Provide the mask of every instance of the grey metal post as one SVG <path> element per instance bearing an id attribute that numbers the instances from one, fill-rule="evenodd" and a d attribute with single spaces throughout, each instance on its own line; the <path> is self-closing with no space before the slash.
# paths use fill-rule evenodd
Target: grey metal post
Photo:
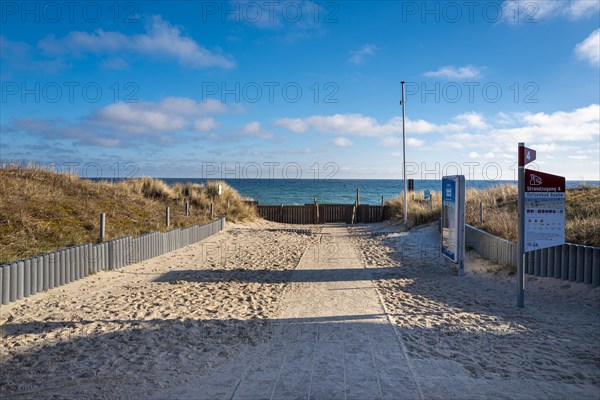
<path id="1" fill-rule="evenodd" d="M 97 268 L 96 272 L 104 271 L 105 267 L 105 261 L 106 261 L 104 248 L 105 244 L 103 243 L 98 245 L 97 249 L 98 259 Z"/>
<path id="2" fill-rule="evenodd" d="M 9 297 L 9 302 L 13 302 L 17 300 L 17 289 L 18 283 L 17 285 L 18 277 L 18 267 L 16 262 L 14 262 L 10 264 L 9 278 L 10 282 Z"/>
<path id="3" fill-rule="evenodd" d="M 88 242 L 85 246 L 85 251 L 84 268 L 83 272 L 84 276 L 85 277 L 89 276 L 91 268 L 90 267 L 92 266 L 94 259 L 92 251 L 92 244 Z"/>
<path id="4" fill-rule="evenodd" d="M 2 266 L 0 271 L 2 275 L 2 294 L 1 301 L 3 305 L 5 305 L 9 303 L 10 299 L 10 265 L 5 265 L 3 266 Z"/>
<path id="5" fill-rule="evenodd" d="M 600 248 L 594 248 L 593 250 L 592 265 L 592 287 L 596 287 L 600 286 Z"/>
<path id="6" fill-rule="evenodd" d="M 404 195 L 404 213 L 403 218 L 404 216 L 403 222 L 406 227 L 407 221 L 407 207 L 408 209 L 407 200 L 407 193 L 408 189 L 407 184 L 408 186 L 406 175 L 406 148 L 405 117 L 405 92 L 404 88 L 405 82 L 401 80 L 402 96 L 401 102 L 402 110 L 402 124 L 403 146 L 403 173 Z"/>
<path id="7" fill-rule="evenodd" d="M 533 252 L 534 262 L 534 275 L 536 276 L 540 276 L 540 255 L 541 251 L 540 250 L 536 250 Z"/>
<path id="8" fill-rule="evenodd" d="M 54 287 L 55 271 L 55 256 L 56 258 L 55 252 L 51 252 L 53 253 L 48 254 L 48 258 L 45 261 L 45 272 L 47 266 L 48 280 L 48 284 L 47 289 L 50 289 Z"/>
<path id="9" fill-rule="evenodd" d="M 165 216 L 165 223 L 168 228 L 170 225 L 170 212 L 169 207 L 166 207 Z"/>
<path id="10" fill-rule="evenodd" d="M 100 242 L 104 242 L 105 240 L 105 235 L 106 219 L 106 215 L 105 213 L 101 213 L 100 216 Z"/>
<path id="11" fill-rule="evenodd" d="M 559 279 L 561 279 L 561 275 L 562 255 L 562 246 L 556 246 L 554 249 L 554 263 L 553 268 L 554 274 L 554 278 Z"/>
<path id="12" fill-rule="evenodd" d="M 546 250 L 547 258 L 546 257 L 547 267 L 546 276 L 550 277 L 554 277 L 554 262 L 555 248 L 550 248 L 544 249 Z"/>
<path id="13" fill-rule="evenodd" d="M 2 304 L 2 300 L 4 296 L 5 291 L 6 292 L 4 288 L 4 280 L 3 273 L 4 265 L 0 265 L 0 304 Z"/>
<path id="14" fill-rule="evenodd" d="M 30 295 L 31 281 L 31 259 L 27 259 L 23 261 L 24 265 L 24 282 L 23 293 L 23 297 L 29 297 Z"/>
<path id="15" fill-rule="evenodd" d="M 580 283 L 584 281 L 584 267 L 585 247 L 578 244 L 577 249 L 577 261 L 576 282 Z"/>
<path id="16" fill-rule="evenodd" d="M 540 274 L 542 277 L 546 277 L 547 275 L 548 253 L 548 249 L 546 248 L 541 250 L 540 255 Z"/>
<path id="17" fill-rule="evenodd" d="M 75 246 L 72 251 L 71 254 L 71 281 L 75 281 L 81 278 L 79 276 L 79 271 L 81 267 L 81 246 Z"/>
<path id="18" fill-rule="evenodd" d="M 592 267 L 593 255 L 593 251 L 592 247 L 587 246 L 585 247 L 584 268 L 584 283 L 587 284 L 591 284 L 592 282 Z"/>
<path id="19" fill-rule="evenodd" d="M 108 250 L 107 263 L 107 269 L 112 270 L 114 269 L 114 261 L 115 257 L 114 252 L 114 241 L 110 241 L 109 243 L 108 241 L 108 247 L 107 252 Z"/>
<path id="20" fill-rule="evenodd" d="M 561 274 L 560 279 L 563 280 L 568 280 L 569 276 L 569 260 L 570 250 L 569 252 L 570 246 L 567 244 L 563 244 L 561 247 Z"/>
<path id="21" fill-rule="evenodd" d="M 117 239 L 115 243 L 115 250 L 116 248 L 115 255 L 116 253 L 115 268 L 117 269 L 121 268 L 122 264 L 122 239 Z"/>
<path id="22" fill-rule="evenodd" d="M 569 281 L 576 281 L 577 265 L 577 246 L 575 245 L 570 245 L 569 248 Z"/>
<path id="23" fill-rule="evenodd" d="M 70 283 L 70 271 L 72 260 L 71 253 L 73 249 L 74 248 L 69 248 L 64 250 L 63 249 L 64 269 L 64 276 L 63 274 L 64 279 L 61 284 L 65 284 Z"/>
<path id="24" fill-rule="evenodd" d="M 24 262 L 22 261 L 18 261 L 17 264 L 17 300 L 19 300 L 23 298 L 24 292 Z"/>
<path id="25" fill-rule="evenodd" d="M 524 284 L 525 280 L 524 271 L 524 212 L 525 175 L 525 165 L 518 165 L 518 215 L 517 264 L 518 284 L 517 295 L 517 307 L 524 308 Z M 525 144 L 521 141 L 518 145 L 518 152 L 524 151 Z"/>
<path id="26" fill-rule="evenodd" d="M 43 257 L 38 255 L 37 260 L 38 269 L 37 272 L 37 288 L 36 292 L 38 293 L 42 292 L 45 288 L 44 287 L 44 268 Z"/>
<path id="27" fill-rule="evenodd" d="M 34 257 L 30 259 L 31 278 L 30 285 L 30 295 L 33 295 L 37 294 L 38 281 L 38 266 L 37 257 Z"/>

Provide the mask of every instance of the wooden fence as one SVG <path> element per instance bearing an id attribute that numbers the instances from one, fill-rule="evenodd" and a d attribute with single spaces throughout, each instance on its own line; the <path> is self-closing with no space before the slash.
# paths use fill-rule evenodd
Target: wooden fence
<path id="1" fill-rule="evenodd" d="M 368 223 L 379 222 L 389 218 L 389 206 L 384 206 L 360 205 L 356 207 L 352 204 L 316 204 L 294 205 L 263 205 L 255 204 L 257 208 L 259 216 L 264 219 L 275 222 L 294 224 L 352 223 Z"/>

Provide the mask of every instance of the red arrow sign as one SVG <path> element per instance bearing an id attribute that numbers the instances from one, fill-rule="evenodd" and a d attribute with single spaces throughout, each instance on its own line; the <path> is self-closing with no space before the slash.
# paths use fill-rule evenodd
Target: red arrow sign
<path id="1" fill-rule="evenodd" d="M 519 156 L 518 165 L 520 166 L 524 166 L 529 163 L 535 160 L 536 158 L 536 151 L 532 149 L 525 147 L 519 147 Z"/>

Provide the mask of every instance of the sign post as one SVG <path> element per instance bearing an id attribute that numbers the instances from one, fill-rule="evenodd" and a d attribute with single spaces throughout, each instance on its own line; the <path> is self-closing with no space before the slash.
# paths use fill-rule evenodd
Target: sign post
<path id="1" fill-rule="evenodd" d="M 549 174 L 531 170 L 525 169 L 525 204 L 524 223 L 525 227 L 524 236 L 524 252 L 562 245 L 565 241 L 565 186 L 566 182 L 564 177 Z"/>
<path id="2" fill-rule="evenodd" d="M 556 246 L 565 243 L 565 178 L 537 171 L 525 169 L 525 165 L 536 159 L 536 151 L 525 147 L 524 143 L 519 143 L 518 148 L 518 227 L 517 250 L 517 270 L 518 276 L 517 307 L 524 308 L 524 264 L 525 252 Z"/>
<path id="3" fill-rule="evenodd" d="M 465 178 L 462 174 L 455 176 L 447 176 L 442 178 L 442 236 L 441 251 L 443 256 L 448 260 L 457 265 L 458 276 L 464 275 L 464 263 L 465 233 L 464 217 L 465 215 Z"/>

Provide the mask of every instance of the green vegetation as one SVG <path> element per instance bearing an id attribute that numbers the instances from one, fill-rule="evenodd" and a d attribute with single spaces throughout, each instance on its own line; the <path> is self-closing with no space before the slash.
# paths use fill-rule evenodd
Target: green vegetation
<path id="1" fill-rule="evenodd" d="M 107 182 L 94 182 L 68 174 L 52 172 L 41 168 L 12 166 L 0 168 L 0 264 L 73 245 L 99 241 L 99 214 L 103 212 L 107 214 L 106 238 L 111 239 L 128 235 L 137 235 L 149 232 L 160 231 L 210 222 L 210 201 L 214 199 L 214 218 L 226 217 L 231 222 L 256 219 L 255 209 L 245 203 L 238 193 L 224 182 L 210 182 L 207 186 L 189 183 L 170 186 L 160 180 L 149 178 L 131 179 L 114 184 Z M 165 209 L 170 206 L 170 227 L 165 227 Z M 184 202 L 190 202 L 190 216 L 184 216 Z M 218 184 L 222 184 L 222 196 L 217 196 Z"/>

